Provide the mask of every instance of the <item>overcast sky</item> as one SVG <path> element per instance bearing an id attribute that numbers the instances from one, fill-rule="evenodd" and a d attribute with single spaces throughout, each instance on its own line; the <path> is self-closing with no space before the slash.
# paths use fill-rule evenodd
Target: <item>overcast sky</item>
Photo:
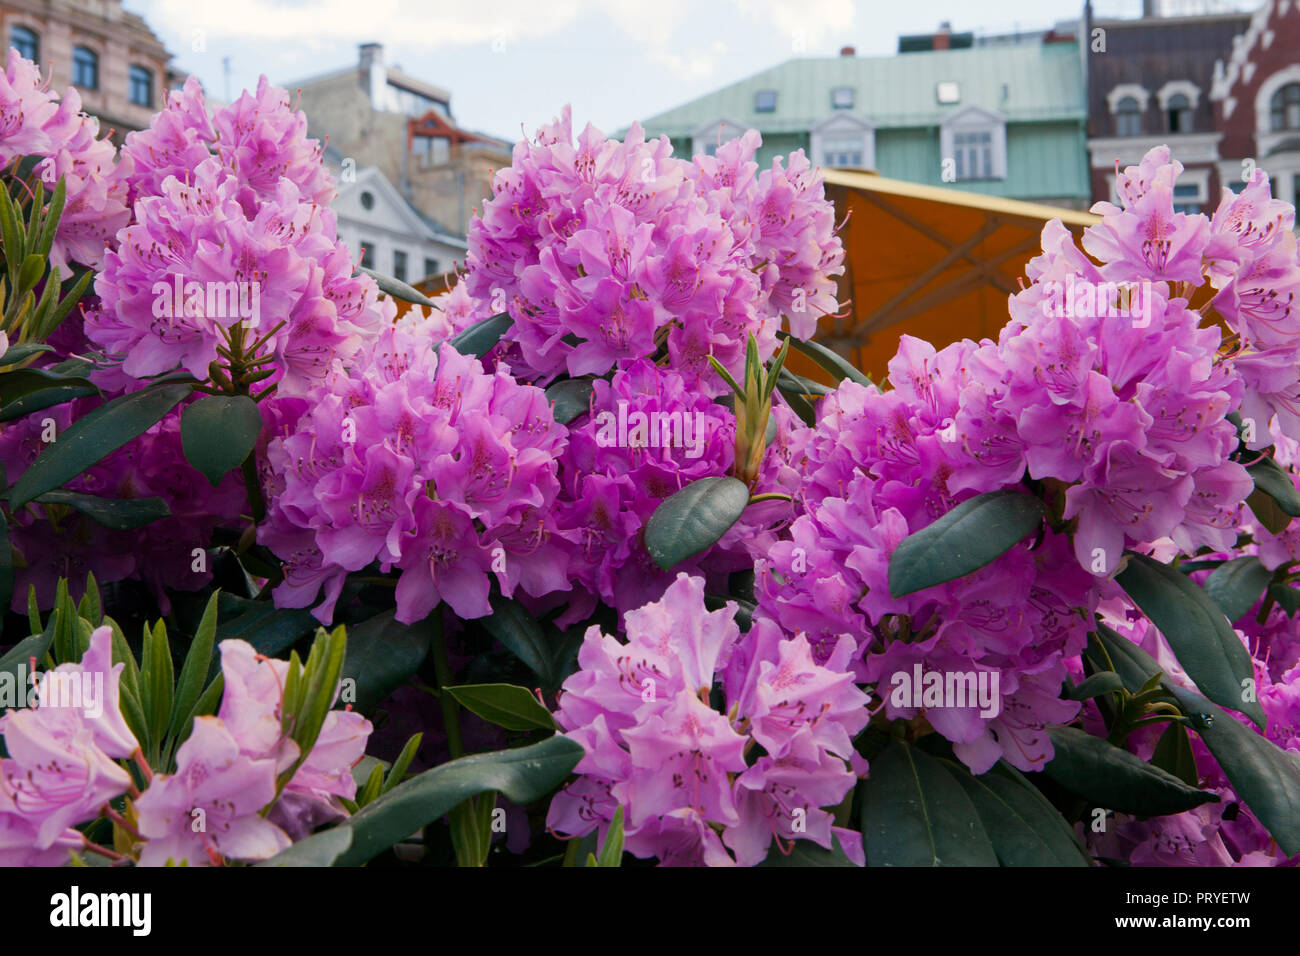
<path id="1" fill-rule="evenodd" d="M 1042 28 L 1080 16 L 1083 0 L 422 0 L 124 0 L 126 9 L 142 14 L 174 55 L 176 67 L 196 74 L 213 96 L 224 99 L 227 85 L 223 59 L 229 58 L 231 94 L 256 86 L 259 73 L 290 89 L 301 79 L 355 64 L 359 42 L 383 42 L 389 60 L 413 76 L 451 90 L 453 113 L 462 125 L 509 138 L 532 132 L 570 102 L 578 128 L 589 121 L 608 132 L 677 105 L 796 55 L 834 55 L 843 45 L 855 45 L 860 56 L 894 53 L 899 34 L 928 32 L 947 19 L 955 31 L 998 32 Z M 1093 0 L 1098 11 L 1128 16 L 1140 10 L 1141 0 Z"/>

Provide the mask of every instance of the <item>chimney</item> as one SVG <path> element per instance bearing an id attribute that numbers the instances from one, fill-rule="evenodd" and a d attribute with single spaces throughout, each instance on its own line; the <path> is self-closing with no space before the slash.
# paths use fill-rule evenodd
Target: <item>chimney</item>
<path id="1" fill-rule="evenodd" d="M 384 110 L 385 94 L 387 79 L 383 44 L 371 42 L 359 44 L 359 69 L 362 75 L 362 87 L 367 91 L 373 110 Z"/>
<path id="2" fill-rule="evenodd" d="M 1146 19 L 1154 18 L 1158 16 L 1155 0 L 1143 0 L 1143 18 Z"/>
<path id="3" fill-rule="evenodd" d="M 946 50 L 950 48 L 950 41 L 951 25 L 949 21 L 942 21 L 939 25 L 939 27 L 933 38 L 932 50 Z"/>
<path id="4" fill-rule="evenodd" d="M 856 54 L 856 50 L 854 46 L 843 46 L 840 51 L 840 57 L 854 57 Z"/>

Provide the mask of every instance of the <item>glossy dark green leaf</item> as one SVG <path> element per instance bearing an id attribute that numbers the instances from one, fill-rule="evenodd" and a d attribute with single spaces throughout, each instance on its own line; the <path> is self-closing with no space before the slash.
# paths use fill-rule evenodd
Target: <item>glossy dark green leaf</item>
<path id="1" fill-rule="evenodd" d="M 774 842 L 766 857 L 758 866 L 764 868 L 777 867 L 840 868 L 844 867 L 853 868 L 858 866 L 846 854 L 837 834 L 832 834 L 832 849 L 828 850 L 808 839 L 794 840 L 788 853 L 781 852 L 781 848 Z"/>
<path id="2" fill-rule="evenodd" d="M 178 734 L 198 702 L 202 692 L 213 661 L 220 591 L 212 593 L 208 601 L 185 658 L 177 681 L 175 699 L 167 735 L 174 737 Z"/>
<path id="3" fill-rule="evenodd" d="M 1260 489 L 1256 488 L 1248 495 L 1246 502 L 1251 511 L 1259 522 L 1272 534 L 1280 534 L 1287 529 L 1293 518 L 1284 512 L 1274 499 Z"/>
<path id="4" fill-rule="evenodd" d="M 1141 816 L 1158 816 L 1180 813 L 1207 802 L 1217 802 L 1218 795 L 1190 786 L 1179 778 L 1100 738 L 1070 726 L 1049 730 L 1055 753 L 1043 772 L 1065 789 L 1101 807 Z"/>
<path id="5" fill-rule="evenodd" d="M 1259 727 L 1264 727 L 1265 717 L 1262 708 L 1254 698 L 1254 673 L 1250 655 L 1232 628 L 1220 607 L 1201 589 L 1174 568 L 1144 555 L 1129 553 L 1124 570 L 1117 576 L 1118 583 L 1161 632 L 1187 674 L 1212 701 L 1247 714 Z"/>
<path id="6" fill-rule="evenodd" d="M 815 342 L 798 339 L 783 332 L 778 332 L 779 337 L 788 340 L 794 349 L 802 353 L 832 375 L 837 382 L 847 379 L 867 387 L 872 384 L 869 378 L 849 361 L 832 350 Z"/>
<path id="7" fill-rule="evenodd" d="M 1112 671 L 1101 671 L 1091 675 L 1066 694 L 1069 699 L 1081 701 L 1123 689 L 1125 685 L 1119 675 Z"/>
<path id="8" fill-rule="evenodd" d="M 309 837 L 293 846 L 297 858 L 308 857 L 321 866 L 329 854 L 320 849 L 321 837 L 346 829 L 352 834 L 348 846 L 329 861 L 334 866 L 358 866 L 442 816 L 471 796 L 486 791 L 497 791 L 516 804 L 527 804 L 549 795 L 569 774 L 584 754 L 582 746 L 566 737 L 555 735 L 527 747 L 460 758 L 413 777 L 392 789 L 333 830 Z M 259 865 L 278 866 L 278 856 Z M 334 835 L 331 841 L 340 845 L 343 837 Z"/>
<path id="9" fill-rule="evenodd" d="M 427 656 L 433 635 L 427 621 L 413 626 L 395 621 L 395 610 L 390 610 L 349 627 L 343 678 L 354 681 L 355 700 L 345 700 L 363 713 L 369 713 L 386 696 L 413 677 Z"/>
<path id="10" fill-rule="evenodd" d="M 1254 481 L 1256 489 L 1263 492 L 1273 499 L 1284 513 L 1292 517 L 1300 516 L 1300 494 L 1295 487 L 1290 474 L 1271 457 L 1265 457 L 1246 468 Z"/>
<path id="11" fill-rule="evenodd" d="M 1204 590 L 1220 608 L 1229 621 L 1234 622 L 1243 617 L 1263 594 L 1272 578 L 1272 572 L 1264 566 L 1256 556 L 1250 555 L 1234 559 L 1223 564 L 1210 574 L 1203 584 Z"/>
<path id="12" fill-rule="evenodd" d="M 307 609 L 278 609 L 269 601 L 255 601 L 221 594 L 221 616 L 226 619 L 218 626 L 217 641 L 239 639 L 250 643 L 258 653 L 277 657 L 302 638 L 313 633 L 319 623 Z"/>
<path id="13" fill-rule="evenodd" d="M 652 559 L 663 569 L 670 570 L 681 562 L 710 548 L 735 524 L 749 503 L 750 491 L 739 479 L 727 476 L 717 476 L 696 480 L 660 503 L 647 522 L 645 529 L 645 545 Z"/>
<path id="14" fill-rule="evenodd" d="M 941 759 L 940 763 L 962 788 L 974 807 L 999 863 L 1003 867 L 1089 866 L 1090 861 L 1066 820 L 1026 781 L 995 771 L 976 776 L 954 760 Z"/>
<path id="15" fill-rule="evenodd" d="M 363 266 L 358 266 L 359 271 L 369 276 L 374 280 L 381 291 L 394 298 L 427 307 L 437 307 L 435 302 L 405 282 Z"/>
<path id="16" fill-rule="evenodd" d="M 1192 725 L 1220 765 L 1238 795 L 1277 841 L 1284 853 L 1290 857 L 1300 852 L 1300 763 L 1294 754 L 1284 751 L 1198 694 L 1176 687 L 1172 691 L 1183 710 L 1192 720 Z"/>
<path id="17" fill-rule="evenodd" d="M 551 687 L 558 682 L 546 635 L 538 619 L 514 600 L 494 595 L 491 601 L 493 614 L 478 621 L 491 635 L 509 650 L 536 674 L 544 686 Z"/>
<path id="18" fill-rule="evenodd" d="M 1135 695 L 1152 677 L 1161 672 L 1158 663 L 1142 648 L 1105 625 L 1098 622 L 1095 631 L 1089 635 L 1088 645 L 1085 653 L 1097 672 L 1113 670 L 1121 679 L 1125 688 Z"/>
<path id="19" fill-rule="evenodd" d="M 1199 787 L 1199 776 L 1187 729 L 1184 724 L 1171 721 L 1159 739 L 1152 755 L 1151 763 L 1170 773 L 1192 787 Z"/>
<path id="20" fill-rule="evenodd" d="M 85 514 L 104 527 L 116 530 L 124 530 L 143 526 L 170 516 L 172 512 L 163 498 L 155 497 L 131 499 L 109 499 L 62 489 L 57 489 L 40 495 L 36 500 L 40 504 L 67 506 Z"/>
<path id="21" fill-rule="evenodd" d="M 453 696 L 461 705 L 486 721 L 513 731 L 525 731 L 537 729 L 555 730 L 555 724 L 549 712 L 527 688 L 504 683 L 488 683 L 486 684 L 449 686 L 444 690 Z"/>
<path id="22" fill-rule="evenodd" d="M 0 367 L 17 364 L 39 354 L 53 350 L 53 346 L 43 343 L 30 342 L 10 345 L 0 358 Z"/>
<path id="23" fill-rule="evenodd" d="M 862 828 L 868 866 L 997 866 L 998 859 L 974 807 L 962 787 L 936 758 L 905 742 L 895 741 L 871 762 L 871 774 L 863 789 Z"/>
<path id="24" fill-rule="evenodd" d="M 34 657 L 39 668 L 41 659 L 50 651 L 53 635 L 53 627 L 49 625 L 43 633 L 26 636 L 0 658 L 0 688 L 7 683 L 16 694 L 23 694 L 30 685 L 31 667 L 30 661 Z"/>
<path id="25" fill-rule="evenodd" d="M 185 457 L 215 488 L 227 473 L 241 464 L 256 445 L 263 423 L 261 412 L 256 402 L 247 396 L 210 395 L 201 397 L 186 408 L 181 416 L 181 435 Z"/>
<path id="26" fill-rule="evenodd" d="M 1013 488 L 982 494 L 961 503 L 930 525 L 910 535 L 901 542 L 890 558 L 889 585 L 894 598 L 964 576 L 992 562 L 1038 528 L 1044 515 L 1043 503 L 1037 498 Z"/>
<path id="27" fill-rule="evenodd" d="M 11 509 L 20 508 L 33 499 L 66 483 L 154 425 L 192 392 L 192 386 L 187 384 L 170 384 L 158 387 L 148 387 L 115 399 L 83 416 L 47 446 L 13 487 L 10 499 Z"/>
<path id="28" fill-rule="evenodd" d="M 545 394 L 548 402 L 552 403 L 554 418 L 557 423 L 566 425 L 581 415 L 586 414 L 590 408 L 590 400 L 594 390 L 592 381 L 584 378 L 561 381 L 546 389 Z"/>
<path id="29" fill-rule="evenodd" d="M 0 373 L 0 403 L 6 407 L 15 400 L 48 390 L 56 390 L 67 395 L 62 400 L 98 394 L 99 390 L 88 380 L 82 377 L 61 375 L 45 369 L 21 368 Z M 7 352 L 0 361 L 8 361 Z M 45 405 L 31 407 L 49 407 Z"/>
<path id="30" fill-rule="evenodd" d="M 449 339 L 448 343 L 459 354 L 463 356 L 468 355 L 481 358 L 497 345 L 501 338 L 511 326 L 513 321 L 509 313 L 501 313 L 475 324 Z"/>
<path id="31" fill-rule="evenodd" d="M 1300 587 L 1292 583 L 1290 584 L 1274 584 L 1269 589 L 1269 595 L 1286 613 L 1289 617 L 1293 617 L 1300 608 Z"/>

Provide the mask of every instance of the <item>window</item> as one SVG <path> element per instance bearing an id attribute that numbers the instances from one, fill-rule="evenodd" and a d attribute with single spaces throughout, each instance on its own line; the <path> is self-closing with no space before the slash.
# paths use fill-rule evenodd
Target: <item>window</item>
<path id="1" fill-rule="evenodd" d="M 413 150 L 422 157 L 427 165 L 439 165 L 446 164 L 450 157 L 450 140 L 446 137 L 416 136 L 413 143 Z"/>
<path id="2" fill-rule="evenodd" d="M 132 65 L 129 71 L 129 98 L 131 103 L 151 108 L 154 104 L 153 83 L 153 75 L 152 71 L 144 67 Z"/>
<path id="3" fill-rule="evenodd" d="M 368 191 L 361 191 L 359 198 L 360 204 L 364 210 L 369 211 L 373 209 L 375 202 L 373 194 Z"/>
<path id="4" fill-rule="evenodd" d="M 993 179 L 993 135 L 991 131 L 982 131 L 959 131 L 954 133 L 954 154 L 957 180 Z"/>
<path id="5" fill-rule="evenodd" d="M 1191 103 L 1186 95 L 1176 94 L 1169 98 L 1166 105 L 1169 133 L 1188 133 L 1192 131 L 1193 123 Z"/>
<path id="6" fill-rule="evenodd" d="M 860 136 L 827 139 L 823 141 L 822 164 L 829 167 L 864 167 L 864 138 Z"/>
<path id="7" fill-rule="evenodd" d="M 715 142 L 705 144 L 703 151 L 705 155 L 712 157 L 716 155 L 719 148 L 719 144 Z"/>
<path id="8" fill-rule="evenodd" d="M 439 261 L 434 258 L 426 257 L 424 260 L 424 273 L 426 277 L 438 274 L 439 270 Z"/>
<path id="9" fill-rule="evenodd" d="M 1289 130 L 1300 130 L 1300 83 L 1293 83 L 1285 85 L 1273 95 L 1270 103 L 1271 115 L 1271 128 L 1273 132 L 1277 132 Z"/>
<path id="10" fill-rule="evenodd" d="M 82 46 L 76 46 L 73 52 L 73 83 L 82 88 L 92 90 L 97 90 L 99 85 L 98 76 L 98 56 L 94 51 Z"/>
<path id="11" fill-rule="evenodd" d="M 374 269 L 374 264 L 373 247 L 363 242 L 361 248 L 360 265 L 365 268 Z"/>
<path id="12" fill-rule="evenodd" d="M 11 44 L 21 56 L 35 63 L 39 63 L 40 53 L 39 37 L 34 31 L 22 26 L 15 26 L 11 32 Z"/>
<path id="13" fill-rule="evenodd" d="M 835 87 L 831 93 L 831 105 L 833 109 L 853 109 L 855 100 L 855 90 L 851 87 Z"/>
<path id="14" fill-rule="evenodd" d="M 1200 200 L 1202 196 L 1201 185 L 1195 182 L 1175 184 L 1173 190 L 1174 207 L 1176 212 L 1195 214 L 1201 211 Z"/>
<path id="15" fill-rule="evenodd" d="M 944 81 L 936 84 L 936 97 L 938 102 L 942 104 L 954 104 L 960 102 L 960 91 L 958 83 L 953 81 Z"/>
<path id="16" fill-rule="evenodd" d="M 755 112 L 772 112 L 776 111 L 777 92 L 772 90 L 758 91 L 755 95 Z"/>
<path id="17" fill-rule="evenodd" d="M 393 255 L 393 277 L 404 282 L 407 278 L 407 252 L 400 250 L 394 250 Z"/>
<path id="18" fill-rule="evenodd" d="M 1137 99 L 1129 95 L 1119 101 L 1115 114 L 1116 135 L 1126 137 L 1141 135 L 1142 129 L 1141 114 Z"/>

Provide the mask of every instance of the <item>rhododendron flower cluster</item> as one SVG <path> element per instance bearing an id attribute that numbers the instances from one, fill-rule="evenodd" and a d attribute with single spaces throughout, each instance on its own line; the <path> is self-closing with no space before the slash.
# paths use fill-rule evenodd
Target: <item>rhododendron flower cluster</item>
<path id="1" fill-rule="evenodd" d="M 663 345 L 675 370 L 713 395 L 726 389 L 707 361 L 710 354 L 737 375 L 743 366 L 745 342 L 753 334 L 764 358 L 771 357 L 783 314 L 795 335 L 810 335 L 819 316 L 835 311 L 834 278 L 842 269 L 843 248 L 834 233 L 833 208 L 823 196 L 820 177 L 800 152 L 759 175 L 753 157 L 760 140 L 753 132 L 691 162 L 672 157 L 667 138 L 648 143 L 635 123 L 621 144 L 589 126 L 574 141 L 567 107 L 559 119 L 516 147 L 512 166 L 496 174 L 493 197 L 471 224 L 466 288 L 479 305 L 479 317 L 508 311 L 513 321 L 505 354 L 520 373 L 545 383 L 560 374 L 602 373 L 649 356 Z"/>
<path id="2" fill-rule="evenodd" d="M 756 561 L 759 610 L 788 631 L 805 631 L 820 660 L 834 651 L 842 634 L 852 634 L 858 646 L 857 676 L 876 686 L 889 718 L 913 719 L 919 712 L 907 695 L 899 699 L 887 692 L 896 673 L 911 675 L 918 664 L 924 672 L 996 675 L 999 695 L 995 716 L 982 715 L 975 703 L 925 711 L 931 726 L 953 742 L 957 755 L 978 773 L 1002 758 L 1024 770 L 1040 770 L 1054 753 L 1045 728 L 1071 720 L 1078 704 L 1058 697 L 1066 659 L 1081 651 L 1097 597 L 1094 579 L 1071 558 L 1065 537 L 1048 533 L 1041 542 L 1024 542 L 973 574 L 898 598 L 891 597 L 888 581 L 889 559 L 901 541 L 973 494 L 1013 486 L 1018 471 L 982 466 L 969 448 L 992 449 L 993 443 L 957 443 L 951 426 L 959 411 L 959 397 L 979 391 L 968 370 L 971 343 L 957 344 L 937 353 L 926 344 L 907 337 L 890 367 L 891 390 L 885 392 L 847 382 L 820 403 L 818 425 L 804 440 L 803 512 L 792 524 L 789 535 Z"/>
<path id="3" fill-rule="evenodd" d="M 254 861 L 267 858 L 320 825 L 347 815 L 339 798 L 352 799 L 357 791 L 349 769 L 362 757 L 372 725 L 363 716 L 347 711 L 330 711 L 314 747 L 281 792 L 276 777 L 294 766 L 300 755 L 296 743 L 285 735 L 280 713 L 288 662 L 264 659 L 242 640 L 222 641 L 221 650 L 225 690 L 219 715 L 196 717 L 192 732 L 178 750 L 176 772 L 148 775 L 141 793 L 119 760 L 143 761 L 139 744 L 122 716 L 119 682 L 125 663 L 112 663 L 113 630 L 107 624 L 94 630 L 80 664 L 61 663 L 53 672 L 62 682 L 38 681 L 37 707 L 8 711 L 0 721 L 7 757 L 0 759 L 0 858 L 12 865 L 56 865 L 68 862 L 68 851 L 86 849 L 89 841 L 73 827 L 101 816 L 109 802 L 129 791 L 134 795 L 134 833 L 140 865 L 207 865 L 225 860 Z M 80 692 L 69 701 L 60 690 L 75 680 Z"/>
<path id="4" fill-rule="evenodd" d="M 847 668 L 855 641 L 846 635 L 824 663 L 816 663 L 802 634 L 789 638 L 770 622 L 759 622 L 743 636 L 734 620 L 735 607 L 706 612 L 702 580 L 681 573 L 659 601 L 626 614 L 627 643 L 590 628 L 579 653 L 579 671 L 565 682 L 556 719 L 588 751 L 576 769 L 580 777 L 553 798 L 547 827 L 572 838 L 607 826 L 619 804 L 625 808 L 626 849 L 637 856 L 658 858 L 663 864 L 754 865 L 767 856 L 774 841 L 787 854 L 795 839 L 808 839 L 828 849 L 836 835 L 846 852 L 862 863 L 860 834 L 836 827 L 827 807 L 836 807 L 855 784 L 855 768 L 865 771 L 850 740 L 867 723 L 867 696 L 857 689 Z M 721 704 L 712 704 L 715 682 L 721 683 Z"/>
<path id="5" fill-rule="evenodd" d="M 377 561 L 383 570 L 400 569 L 396 598 L 399 621 L 417 622 L 444 600 L 463 618 L 487 615 L 491 575 L 508 595 L 518 586 L 537 597 L 564 584 L 567 552 L 554 541 L 556 530 L 549 508 L 558 490 L 557 459 L 565 444 L 565 430 L 555 423 L 542 390 L 516 382 L 503 367 L 489 375 L 476 358 L 459 355 L 447 342 L 433 349 L 441 328 L 435 320 L 391 327 L 361 353 L 353 369 L 337 364 L 332 374 L 303 400 L 276 400 L 284 417 L 267 451 L 271 519 L 259 529 L 260 539 L 285 560 L 286 574 L 276 596 L 282 606 L 307 606 L 324 590 L 324 599 L 315 612 L 323 621 L 331 618 L 345 575 Z"/>
<path id="6" fill-rule="evenodd" d="M 0 77 L 0 171 L 22 156 L 40 158 L 33 171 L 51 194 L 60 178 L 64 180 L 66 200 L 50 254 L 51 264 L 60 268 L 65 279 L 71 272 L 70 262 L 98 268 L 102 261 L 104 248 L 129 218 L 126 187 L 114 174 L 115 149 L 110 141 L 99 137 L 98 121 L 82 112 L 79 92 L 70 86 L 61 98 L 43 86 L 38 68 L 10 47 L 6 69 Z"/>

